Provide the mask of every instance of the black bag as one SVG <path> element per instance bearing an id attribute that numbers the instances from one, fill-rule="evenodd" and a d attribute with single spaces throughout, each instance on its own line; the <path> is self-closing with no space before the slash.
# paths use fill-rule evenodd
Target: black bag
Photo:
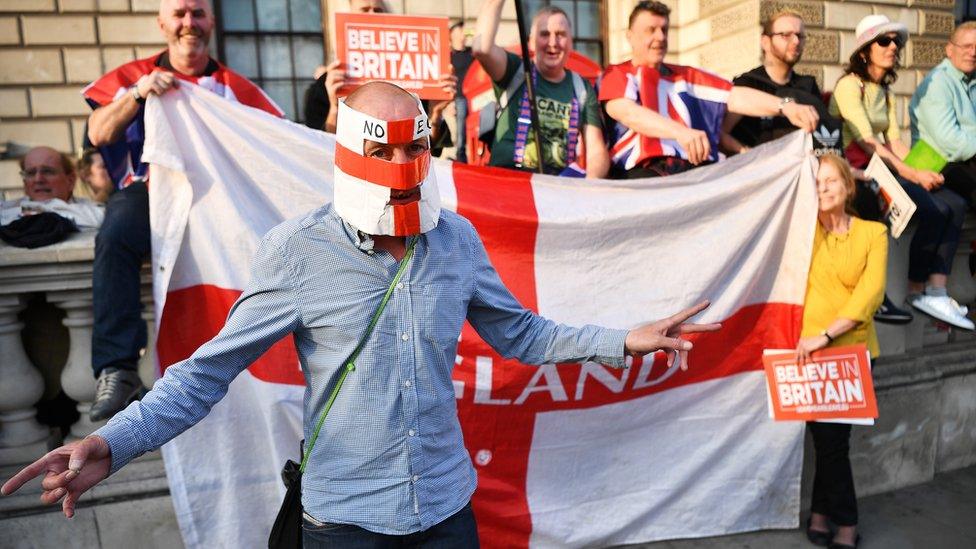
<path id="1" fill-rule="evenodd" d="M 303 508 L 301 500 L 301 481 L 302 475 L 299 464 L 292 460 L 288 460 L 282 470 L 281 475 L 286 488 L 286 492 L 283 502 L 276 518 L 269 537 L 269 549 L 302 548 L 302 526 Z"/>
<path id="2" fill-rule="evenodd" d="M 6 225 L 0 227 L 0 239 L 13 246 L 32 249 L 57 243 L 63 241 L 73 232 L 79 232 L 75 222 L 54 212 L 43 212 L 19 218 Z"/>

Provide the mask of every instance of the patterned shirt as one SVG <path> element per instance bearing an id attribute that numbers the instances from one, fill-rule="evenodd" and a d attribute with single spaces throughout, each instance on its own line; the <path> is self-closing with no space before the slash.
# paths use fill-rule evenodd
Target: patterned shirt
<path id="1" fill-rule="evenodd" d="M 319 521 L 352 524 L 383 534 L 406 534 L 430 528 L 460 510 L 469 500 L 476 486 L 476 475 L 463 443 L 451 377 L 460 332 L 465 318 L 499 354 L 530 364 L 595 361 L 622 368 L 625 332 L 592 326 L 573 328 L 554 323 L 523 308 L 502 283 L 472 225 L 457 214 L 443 210 L 437 227 L 419 237 L 413 258 L 337 398 L 314 447 L 303 480 L 303 504 L 306 512 Z M 373 241 L 344 223 L 329 205 L 272 229 L 264 238 L 253 263 L 251 280 L 232 309 L 223 330 L 186 360 L 173 365 L 142 400 L 131 405 L 95 433 L 109 441 L 113 472 L 139 455 L 158 447 L 199 421 L 225 393 L 232 379 L 278 340 L 292 334 L 306 381 L 304 404 L 304 437 L 308 441 L 343 363 L 355 347 L 400 265 L 387 251 L 373 251 Z"/>
<path id="2" fill-rule="evenodd" d="M 652 67 L 634 65 L 630 60 L 607 68 L 600 81 L 599 101 L 605 102 L 615 99 L 626 98 L 686 126 L 706 132 L 711 143 L 710 161 L 718 161 L 718 142 L 732 84 L 718 76 L 696 68 L 662 63 L 660 71 Z M 654 157 L 675 156 L 688 160 L 687 152 L 674 139 L 663 139 L 641 135 L 618 121 L 614 124 L 610 153 L 614 167 L 625 170 L 641 166 Z"/>

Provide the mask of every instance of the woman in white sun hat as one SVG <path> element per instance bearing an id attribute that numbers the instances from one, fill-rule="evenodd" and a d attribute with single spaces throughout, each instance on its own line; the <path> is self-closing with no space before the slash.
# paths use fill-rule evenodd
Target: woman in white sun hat
<path id="1" fill-rule="evenodd" d="M 846 74 L 837 83 L 830 102 L 830 113 L 843 119 L 842 137 L 846 156 L 852 167 L 864 169 L 872 153 L 877 153 L 898 178 L 901 185 L 918 207 L 912 219 L 917 228 L 910 244 L 908 278 L 908 301 L 915 309 L 956 327 L 972 330 L 975 324 L 966 316 L 967 311 L 947 295 L 946 283 L 958 243 L 967 206 L 965 199 L 957 193 L 942 187 L 944 180 L 940 173 L 913 168 L 903 162 L 910 149 L 902 142 L 896 115 L 896 102 L 889 86 L 896 80 L 900 54 L 908 38 L 907 28 L 899 22 L 893 22 L 883 15 L 869 15 L 861 20 L 855 30 L 856 46 L 845 69 Z"/>

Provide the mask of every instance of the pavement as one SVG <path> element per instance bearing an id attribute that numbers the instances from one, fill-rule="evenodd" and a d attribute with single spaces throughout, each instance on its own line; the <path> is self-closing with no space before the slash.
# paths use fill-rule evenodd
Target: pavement
<path id="1" fill-rule="evenodd" d="M 859 499 L 859 531 L 861 535 L 860 549 L 976 549 L 976 466 L 937 475 L 932 482 Z M 799 528 L 792 530 L 773 530 L 726 536 L 623 546 L 627 549 L 680 549 L 703 548 L 808 549 L 813 547 Z M 807 516 L 805 511 L 802 516 L 804 523 Z"/>

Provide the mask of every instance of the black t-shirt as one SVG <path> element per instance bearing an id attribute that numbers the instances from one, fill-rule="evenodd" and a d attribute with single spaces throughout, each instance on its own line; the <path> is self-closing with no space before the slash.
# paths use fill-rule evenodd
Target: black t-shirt
<path id="1" fill-rule="evenodd" d="M 458 86 L 458 93 L 461 93 L 463 81 L 467 71 L 474 60 L 471 47 L 467 47 L 462 50 L 451 50 L 451 63 L 454 69 L 454 73 L 457 78 Z"/>
<path id="2" fill-rule="evenodd" d="M 815 131 L 815 138 L 826 136 L 823 145 L 829 147 L 832 131 L 840 129 L 840 122 L 830 116 L 823 101 L 820 90 L 814 77 L 793 72 L 789 81 L 785 84 L 778 84 L 771 79 L 763 66 L 759 66 L 733 79 L 733 85 L 753 88 L 780 97 L 791 97 L 798 103 L 813 106 L 818 112 L 823 127 Z M 732 136 L 745 145 L 751 147 L 776 139 L 797 130 L 785 116 L 761 117 L 743 116 L 731 132 Z"/>

